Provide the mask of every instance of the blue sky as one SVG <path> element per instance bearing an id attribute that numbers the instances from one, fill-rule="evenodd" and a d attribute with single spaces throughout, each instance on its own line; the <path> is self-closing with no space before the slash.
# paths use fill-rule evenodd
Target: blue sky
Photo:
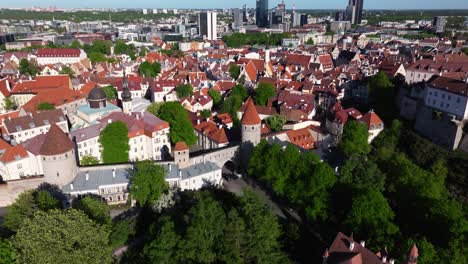
<path id="1" fill-rule="evenodd" d="M 255 0 L 174 0 L 172 1 L 164 0 L 74 0 L 0 0 L 0 7 L 23 7 L 40 6 L 44 7 L 53 5 L 65 8 L 72 7 L 121 8 L 214 8 L 237 7 L 246 4 L 251 7 L 255 6 Z M 468 0 L 365 0 L 365 9 L 468 9 Z M 343 9 L 349 0 L 284 0 L 289 9 L 294 3 L 298 9 Z M 281 0 L 270 0 L 270 6 L 276 5 Z"/>

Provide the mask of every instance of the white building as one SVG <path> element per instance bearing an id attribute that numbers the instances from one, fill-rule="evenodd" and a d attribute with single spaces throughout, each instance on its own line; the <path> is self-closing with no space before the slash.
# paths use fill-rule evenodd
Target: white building
<path id="1" fill-rule="evenodd" d="M 121 112 L 113 112 L 107 116 L 98 120 L 98 124 L 74 131 L 71 134 L 77 144 L 78 156 L 80 160 L 85 156 L 92 156 L 101 161 L 101 146 L 99 142 L 99 137 L 102 130 L 109 124 L 113 122 L 120 121 L 126 124 L 128 128 L 129 146 L 130 144 L 129 157 L 129 161 L 146 160 L 159 160 L 167 158 L 171 150 L 169 134 L 169 124 L 159 119 L 150 113 L 133 113 L 128 115 Z"/>
<path id="2" fill-rule="evenodd" d="M 11 118 L 5 119 L 3 123 L 4 131 L 3 138 L 8 141 L 13 141 L 16 143 L 21 143 L 38 135 L 47 133 L 49 129 L 52 124 L 57 124 L 65 133 L 69 133 L 68 127 L 68 123 L 66 118 L 61 109 L 56 109 L 56 110 L 28 113 L 24 116 L 20 116 L 15 118 Z"/>
<path id="3" fill-rule="evenodd" d="M 444 77 L 439 77 L 427 85 L 427 90 L 425 100 L 425 105 L 443 112 L 454 115 L 457 119 L 468 119 L 468 77 L 465 82 L 457 80 Z"/>
<path id="4" fill-rule="evenodd" d="M 87 53 L 80 49 L 66 48 L 45 48 L 38 50 L 37 59 L 37 63 L 40 65 L 44 65 L 60 63 L 65 64 L 71 64 L 79 62 L 82 60 L 87 58 Z"/>

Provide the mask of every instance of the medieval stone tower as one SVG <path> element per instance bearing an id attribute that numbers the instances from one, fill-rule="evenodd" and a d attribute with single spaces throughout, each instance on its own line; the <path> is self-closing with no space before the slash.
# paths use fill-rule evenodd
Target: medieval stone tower
<path id="1" fill-rule="evenodd" d="M 245 111 L 241 120 L 241 138 L 242 142 L 241 149 L 241 163 L 244 168 L 248 167 L 247 166 L 249 157 L 251 152 L 256 145 L 260 143 L 261 137 L 261 120 L 259 116 L 253 101 L 249 98 L 246 103 Z"/>
<path id="2" fill-rule="evenodd" d="M 49 130 L 45 136 L 44 144 L 41 147 L 39 153 L 40 153 L 44 174 L 45 181 L 52 184 L 56 184 L 60 187 L 70 182 L 75 178 L 77 171 L 77 167 L 74 146 L 74 144 L 65 132 L 55 124 L 52 124 Z"/>

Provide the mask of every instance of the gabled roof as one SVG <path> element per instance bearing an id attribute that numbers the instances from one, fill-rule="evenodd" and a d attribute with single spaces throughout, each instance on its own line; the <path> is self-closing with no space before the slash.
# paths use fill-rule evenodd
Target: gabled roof
<path id="1" fill-rule="evenodd" d="M 4 163 L 8 163 L 13 161 L 22 159 L 28 157 L 28 154 L 23 145 L 19 144 L 20 145 L 12 146 L 11 146 L 5 149 L 5 151 L 0 157 L 0 161 Z M 3 140 L 0 139 L 2 142 Z"/>
<path id="2" fill-rule="evenodd" d="M 175 144 L 174 151 L 182 151 L 187 150 L 189 149 L 188 145 L 184 142 L 178 142 Z"/>
<path id="3" fill-rule="evenodd" d="M 44 143 L 41 147 L 39 152 L 41 155 L 50 156 L 59 155 L 70 151 L 75 147 L 71 140 L 65 132 L 59 127 L 55 124 L 52 124 L 49 130 L 46 134 L 44 141 Z"/>
<path id="4" fill-rule="evenodd" d="M 249 98 L 246 103 L 246 109 L 242 117 L 241 122 L 242 125 L 256 125 L 261 124 L 261 120 L 259 116 L 255 106 L 251 98 Z"/>
<path id="5" fill-rule="evenodd" d="M 37 55 L 39 57 L 79 57 L 81 52 L 80 49 L 66 48 L 42 48 L 44 49 L 39 49 Z"/>
<path id="6" fill-rule="evenodd" d="M 349 237 L 340 232 L 336 237 L 329 249 L 329 255 L 327 259 L 327 264 L 340 264 L 344 263 L 359 264 L 384 264 L 378 256 L 368 249 L 362 246 L 358 242 L 354 241 L 353 237 Z M 354 243 L 352 249 L 350 249 L 350 243 Z"/>

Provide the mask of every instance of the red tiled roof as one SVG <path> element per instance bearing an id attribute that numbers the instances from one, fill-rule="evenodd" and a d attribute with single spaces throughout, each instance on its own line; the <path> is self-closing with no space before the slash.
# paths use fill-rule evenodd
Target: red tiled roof
<path id="1" fill-rule="evenodd" d="M 250 97 L 246 103 L 246 109 L 243 115 L 241 120 L 241 124 L 246 125 L 254 125 L 261 124 L 261 120 L 259 116 L 255 106 L 251 98 Z"/>
<path id="2" fill-rule="evenodd" d="M 381 128 L 381 124 L 383 127 L 383 122 L 380 118 L 375 112 L 371 111 L 367 113 L 364 116 L 358 120 L 360 121 L 358 122 L 362 122 L 366 124 L 369 130 L 373 129 L 377 129 Z"/>
<path id="3" fill-rule="evenodd" d="M 35 80 L 27 81 L 17 82 L 13 89 L 12 88 L 12 93 L 37 93 L 46 90 L 66 88 L 71 90 L 72 86 L 68 75 L 58 75 L 54 76 L 36 76 Z"/>
<path id="4" fill-rule="evenodd" d="M 0 80 L 0 93 L 2 93 L 5 97 L 9 97 L 10 95 L 10 91 L 8 89 L 8 83 L 9 79 L 7 78 L 3 78 L 5 79 Z"/>
<path id="5" fill-rule="evenodd" d="M 187 150 L 189 149 L 188 145 L 184 142 L 178 142 L 175 144 L 174 151 L 182 151 Z"/>
<path id="6" fill-rule="evenodd" d="M 4 152 L 2 156 L 1 154 L 0 160 L 4 163 L 7 163 L 24 158 L 28 157 L 28 154 L 23 145 L 19 144 L 19 145 L 7 147 Z M 1 140 L 0 141 L 4 141 L 3 142 L 5 141 Z M 3 147 L 5 146 L 0 146 Z"/>
<path id="7" fill-rule="evenodd" d="M 304 129 L 292 130 L 291 130 L 287 132 L 286 133 L 291 143 L 295 145 L 304 149 L 311 149 L 315 147 L 314 142 L 315 144 L 315 141 L 310 132 L 307 128 L 302 128 Z"/>
<path id="8" fill-rule="evenodd" d="M 383 263 L 378 256 L 368 249 L 360 245 L 360 243 L 354 241 L 352 237 L 348 237 L 340 232 L 336 237 L 329 249 L 329 255 L 327 259 L 327 263 L 332 264 L 340 264 L 344 263 L 357 264 L 383 264 Z M 354 247 L 350 251 L 350 244 L 354 242 Z"/>
<path id="9" fill-rule="evenodd" d="M 51 124 L 51 126 L 45 137 L 44 143 L 41 147 L 39 152 L 41 155 L 50 156 L 59 155 L 68 152 L 74 148 L 74 145 L 71 140 L 65 132 L 59 127 L 55 124 Z"/>
<path id="10" fill-rule="evenodd" d="M 39 57 L 79 57 L 81 52 L 79 49 L 67 48 L 46 48 L 42 49 L 39 49 L 37 55 Z"/>

